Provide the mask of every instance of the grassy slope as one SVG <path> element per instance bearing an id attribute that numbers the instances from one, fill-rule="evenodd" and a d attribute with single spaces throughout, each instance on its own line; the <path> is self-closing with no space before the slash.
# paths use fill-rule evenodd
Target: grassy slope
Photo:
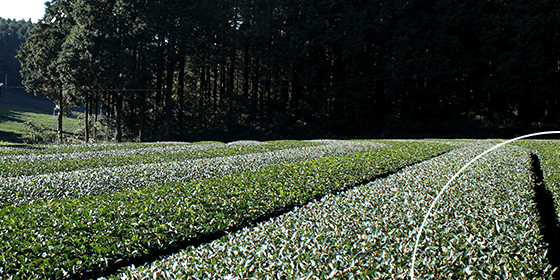
<path id="1" fill-rule="evenodd" d="M 21 107 L 13 105 L 0 104 L 0 131 L 16 133 L 17 134 L 26 134 L 28 130 L 25 123 L 29 121 L 39 127 L 43 127 L 46 129 L 52 129 L 53 125 L 53 118 L 52 114 L 47 114 L 35 109 Z M 75 118 L 70 118 L 64 117 L 63 122 L 63 130 L 68 133 L 72 133 L 80 128 L 80 120 Z"/>

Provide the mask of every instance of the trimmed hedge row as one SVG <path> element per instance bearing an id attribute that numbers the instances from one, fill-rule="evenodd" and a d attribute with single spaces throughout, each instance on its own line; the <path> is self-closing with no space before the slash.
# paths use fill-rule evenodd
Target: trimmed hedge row
<path id="1" fill-rule="evenodd" d="M 317 159 L 312 161 L 265 167 L 255 171 L 243 172 L 234 176 L 223 176 L 188 182 L 147 186 L 128 191 L 110 192 L 95 196 L 85 196 L 69 200 L 56 199 L 17 206 L 8 206 L 0 209 L 0 215 L 11 218 L 0 221 L 0 258 L 1 276 L 15 278 L 63 278 L 98 275 L 131 259 L 144 257 L 166 251 L 177 244 L 243 225 L 287 206 L 300 204 L 322 195 L 368 180 L 377 176 L 426 159 L 452 149 L 446 145 L 411 142 L 391 142 L 392 146 L 342 156 Z"/>
<path id="2" fill-rule="evenodd" d="M 470 145 L 416 165 L 388 177 L 337 195 L 331 195 L 262 224 L 226 236 L 213 242 L 197 247 L 192 247 L 164 259 L 139 267 L 132 266 L 112 279 L 375 279 L 408 279 L 416 233 L 429 205 L 448 179 L 466 163 L 491 145 Z M 458 179 L 438 203 L 421 238 L 415 271 L 416 279 L 550 279 L 553 269 L 546 259 L 547 250 L 539 235 L 538 220 L 530 179 L 531 164 L 528 150 L 512 147 L 504 147 L 479 160 Z"/>
<path id="3" fill-rule="evenodd" d="M 321 145 L 306 147 L 282 149 L 260 153 L 254 153 L 224 157 L 167 162 L 100 168 L 36 175 L 0 178 L 0 206 L 25 204 L 40 200 L 47 201 L 54 198 L 63 199 L 72 199 L 89 195 L 97 195 L 107 192 L 130 190 L 145 186 L 157 184 L 183 183 L 193 180 L 218 176 L 231 175 L 238 172 L 256 169 L 265 166 L 283 164 L 315 159 L 327 156 L 334 156 L 373 149 L 383 145 L 379 143 L 354 141 L 345 141 L 327 142 L 321 141 Z M 235 142 L 234 146 L 242 145 Z"/>
<path id="4" fill-rule="evenodd" d="M 310 146 L 317 145 L 313 143 L 301 141 L 278 141 L 274 142 L 267 142 L 261 145 L 227 147 L 227 145 L 190 145 L 181 152 L 145 153 L 143 149 L 130 149 L 128 154 L 112 155 L 105 153 L 88 153 L 82 158 L 71 158 L 67 159 L 62 156 L 58 159 L 53 159 L 52 157 L 38 158 L 38 160 L 14 161 L 0 163 L 0 176 L 5 177 L 12 177 L 26 175 L 32 175 L 61 172 L 65 172 L 83 169 L 92 169 L 101 167 L 105 168 L 108 167 L 154 163 L 169 162 L 192 159 L 209 158 L 223 156 L 228 156 L 277 150 Z"/>
<path id="5" fill-rule="evenodd" d="M 179 146 L 194 144 L 222 144 L 219 142 L 198 142 L 194 143 L 176 142 L 137 143 L 130 142 L 128 143 L 99 143 L 77 144 L 60 144 L 38 145 L 12 145 L 0 147 L 0 154 L 5 155 L 12 155 L 16 156 L 27 155 L 38 155 L 57 154 L 66 153 L 85 152 L 100 151 L 140 149 L 147 148 Z"/>

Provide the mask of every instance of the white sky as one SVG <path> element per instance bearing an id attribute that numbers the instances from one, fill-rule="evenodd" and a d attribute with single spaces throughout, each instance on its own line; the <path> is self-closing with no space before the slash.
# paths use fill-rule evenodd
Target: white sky
<path id="1" fill-rule="evenodd" d="M 0 17 L 5 19 L 26 20 L 26 21 L 30 19 L 35 23 L 43 17 L 45 11 L 45 7 L 44 3 L 49 0 L 0 0 Z"/>

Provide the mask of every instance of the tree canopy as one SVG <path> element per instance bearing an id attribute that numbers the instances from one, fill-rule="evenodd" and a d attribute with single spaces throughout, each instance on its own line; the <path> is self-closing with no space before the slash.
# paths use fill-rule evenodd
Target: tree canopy
<path id="1" fill-rule="evenodd" d="M 120 141 L 124 137 L 140 139 L 174 139 L 197 135 L 202 138 L 217 135 L 273 135 L 278 132 L 301 131 L 342 131 L 382 121 L 414 119 L 474 119 L 497 123 L 517 121 L 558 123 L 558 88 L 560 60 L 557 49 L 560 6 L 558 1 L 492 0 L 465 1 L 447 0 L 370 1 L 354 0 L 203 0 L 54 0 L 49 3 L 45 16 L 33 29 L 19 53 L 25 85 L 32 91 L 50 94 L 62 103 L 84 104 L 90 111 L 98 99 L 104 106 Z"/>
<path id="2" fill-rule="evenodd" d="M 29 30 L 34 24 L 30 21 L 19 21 L 0 18 L 0 83 L 5 83 L 6 74 L 8 77 L 8 85 L 21 86 L 20 65 L 19 61 L 16 59 L 17 51 L 26 38 Z"/>

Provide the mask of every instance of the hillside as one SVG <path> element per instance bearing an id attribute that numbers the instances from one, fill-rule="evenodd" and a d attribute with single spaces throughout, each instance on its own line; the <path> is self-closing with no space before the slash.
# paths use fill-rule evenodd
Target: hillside
<path id="1" fill-rule="evenodd" d="M 25 142 L 37 142 L 48 141 L 53 129 L 53 115 L 54 103 L 43 96 L 35 96 L 22 90 L 11 89 L 7 92 L 3 89 L 0 99 L 0 141 L 14 142 L 18 143 Z M 63 129 L 65 133 L 72 134 L 80 128 L 80 119 L 73 117 L 66 117 L 63 123 Z"/>

